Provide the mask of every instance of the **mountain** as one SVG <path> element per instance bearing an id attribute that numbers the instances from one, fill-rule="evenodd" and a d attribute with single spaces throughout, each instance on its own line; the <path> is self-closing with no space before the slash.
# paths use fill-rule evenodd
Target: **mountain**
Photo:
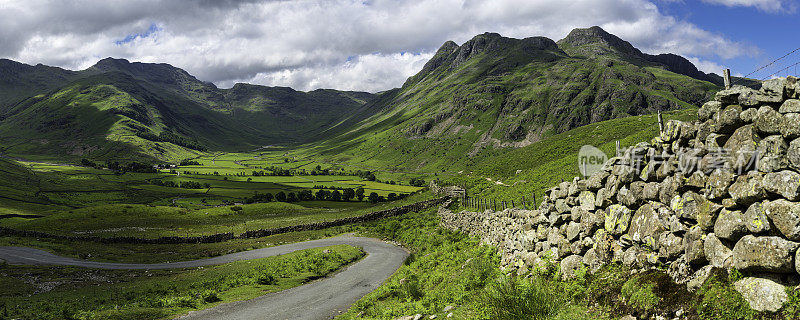
<path id="1" fill-rule="evenodd" d="M 724 79 L 715 73 L 707 74 L 698 70 L 694 64 L 682 56 L 670 53 L 654 55 L 643 53 L 628 42 L 608 32 L 599 27 L 595 26 L 588 28 L 572 30 L 564 39 L 558 41 L 558 46 L 573 57 L 608 58 L 623 60 L 642 66 L 651 66 L 660 67 L 677 74 L 685 75 L 692 78 L 713 83 L 719 86 L 724 86 Z M 738 81 L 743 85 L 753 87 L 760 87 L 760 83 L 751 79 L 732 77 L 732 81 Z"/>
<path id="2" fill-rule="evenodd" d="M 290 145 L 312 141 L 320 136 L 342 132 L 340 124 L 352 119 L 361 119 L 365 115 L 355 112 L 374 96 L 370 93 L 329 90 L 299 91 L 290 88 L 237 84 L 229 89 L 221 89 L 210 83 L 201 81 L 185 71 L 167 64 L 133 63 L 123 59 L 106 58 L 86 70 L 72 71 L 40 65 L 32 66 L 8 60 L 0 60 L 0 141 L 3 153 L 24 156 L 41 156 L 76 159 L 147 158 L 165 161 L 176 161 L 206 150 L 247 150 L 267 145 Z"/>
<path id="3" fill-rule="evenodd" d="M 577 127 L 604 120 L 653 113 L 659 110 L 672 110 L 697 107 L 720 89 L 719 85 L 689 76 L 704 78 L 687 59 L 672 60 L 673 55 L 650 56 L 642 53 L 631 45 L 597 27 L 586 29 L 577 29 L 558 42 L 542 37 L 519 39 L 507 38 L 495 33 L 481 34 L 461 45 L 449 41 L 444 43 L 419 73 L 409 78 L 401 88 L 384 92 L 366 106 L 374 115 L 355 125 L 346 133 L 315 144 L 316 151 L 334 161 L 348 161 L 366 166 L 384 167 L 391 166 L 398 170 L 423 170 L 431 172 L 466 169 L 481 157 L 498 153 L 509 147 L 522 147 Z"/>

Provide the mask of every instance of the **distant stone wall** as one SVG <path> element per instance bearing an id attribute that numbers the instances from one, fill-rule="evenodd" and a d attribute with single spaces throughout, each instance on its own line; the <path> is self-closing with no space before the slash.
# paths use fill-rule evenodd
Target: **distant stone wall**
<path id="1" fill-rule="evenodd" d="M 443 226 L 477 236 L 500 249 L 503 267 L 525 271 L 539 264 L 546 256 L 561 262 L 562 273 L 568 274 L 583 266 L 592 270 L 614 260 L 635 268 L 665 267 L 676 282 L 685 283 L 692 289 L 700 286 L 713 268 L 734 268 L 759 277 L 746 279 L 762 288 L 778 284 L 797 284 L 800 279 L 800 129 L 800 81 L 792 77 L 766 81 L 759 91 L 739 86 L 717 93 L 715 99 L 700 107 L 698 121 L 690 123 L 673 120 L 666 123 L 660 136 L 627 149 L 622 156 L 609 159 L 602 170 L 587 179 L 575 179 L 548 190 L 538 210 L 522 210 L 510 209 L 499 212 L 455 212 L 445 209 L 439 211 Z M 752 303 L 766 298 L 749 291 L 765 290 L 742 284 L 742 293 L 755 309 L 772 310 L 780 307 L 780 303 Z M 771 299 L 786 300 L 781 288 Z"/>
<path id="2" fill-rule="evenodd" d="M 389 209 L 368 213 L 360 216 L 350 217 L 327 221 L 282 227 L 247 231 L 237 236 L 232 233 L 221 233 L 203 236 L 187 237 L 178 237 L 180 236 L 153 238 L 122 237 L 78 236 L 60 235 L 28 230 L 19 230 L 0 226 L 0 236 L 15 236 L 45 238 L 73 241 L 87 241 L 105 243 L 157 244 L 202 243 L 212 243 L 228 241 L 235 239 L 258 238 L 278 234 L 300 231 L 317 230 L 361 222 L 376 220 L 431 208 L 439 205 L 450 199 L 450 197 L 441 197 Z"/>

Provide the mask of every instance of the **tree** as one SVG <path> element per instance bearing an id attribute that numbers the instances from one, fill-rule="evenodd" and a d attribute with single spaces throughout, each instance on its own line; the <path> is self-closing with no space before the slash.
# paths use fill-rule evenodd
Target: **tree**
<path id="1" fill-rule="evenodd" d="M 319 189 L 315 194 L 315 196 L 316 200 L 320 201 L 325 200 L 325 194 L 324 190 Z"/>
<path id="2" fill-rule="evenodd" d="M 380 199 L 378 194 L 375 192 L 371 192 L 368 198 L 371 203 L 377 203 L 379 200 Z"/>
<path id="3" fill-rule="evenodd" d="M 351 188 L 348 188 L 343 190 L 343 195 L 342 197 L 344 201 L 351 201 L 355 196 L 355 190 Z"/>
<path id="4" fill-rule="evenodd" d="M 274 197 L 273 194 L 269 193 L 265 193 L 263 197 L 265 202 L 269 202 L 273 201 Z"/>
<path id="5" fill-rule="evenodd" d="M 275 197 L 277 202 L 286 202 L 287 198 L 286 194 L 282 191 L 281 191 L 277 193 Z"/>
<path id="6" fill-rule="evenodd" d="M 394 193 L 389 193 L 387 197 L 388 202 L 389 201 L 393 201 L 397 200 L 397 195 Z"/>
<path id="7" fill-rule="evenodd" d="M 411 180 L 410 178 L 409 184 L 412 186 L 421 187 L 425 186 L 425 180 L 424 180 L 420 178 L 412 178 Z"/>
<path id="8" fill-rule="evenodd" d="M 342 197 L 342 195 L 340 191 L 336 190 L 331 193 L 330 200 L 335 201 L 341 201 Z"/>
<path id="9" fill-rule="evenodd" d="M 287 197 L 287 202 L 297 202 L 298 199 L 297 198 L 295 194 L 296 193 L 290 192 Z"/>
<path id="10" fill-rule="evenodd" d="M 365 194 L 364 188 L 360 187 L 356 189 L 355 194 L 355 195 L 358 200 L 359 201 L 363 201 Z"/>

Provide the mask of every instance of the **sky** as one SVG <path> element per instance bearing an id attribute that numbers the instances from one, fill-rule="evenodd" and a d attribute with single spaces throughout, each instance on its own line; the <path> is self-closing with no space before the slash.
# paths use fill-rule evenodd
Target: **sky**
<path id="1" fill-rule="evenodd" d="M 745 75 L 800 46 L 800 0 L 463 0 L 317 0 L 272 1 L 268 0 L 61 0 L 0 0 L 0 57 L 31 64 L 44 64 L 75 70 L 88 68 L 104 57 L 124 58 L 131 61 L 167 63 L 183 69 L 204 81 L 210 81 L 223 88 L 242 82 L 273 86 L 289 86 L 299 90 L 323 88 L 377 92 L 401 86 L 408 77 L 416 73 L 445 41 L 452 40 L 460 44 L 483 32 L 495 32 L 508 37 L 545 36 L 555 40 L 561 39 L 573 29 L 597 25 L 629 42 L 647 54 L 674 53 L 686 57 L 703 71 L 721 74 L 722 68 L 731 68 L 734 75 Z M 800 61 L 799 51 L 750 76 L 763 79 L 785 67 Z M 792 67 L 778 75 L 796 74 L 800 67 Z"/>

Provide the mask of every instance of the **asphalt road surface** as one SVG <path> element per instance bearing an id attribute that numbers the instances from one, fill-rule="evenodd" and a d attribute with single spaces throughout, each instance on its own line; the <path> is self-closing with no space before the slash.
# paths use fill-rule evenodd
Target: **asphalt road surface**
<path id="1" fill-rule="evenodd" d="M 350 236 L 340 236 L 331 238 L 295 243 L 230 254 L 207 259 L 189 261 L 149 264 L 108 263 L 87 261 L 58 256 L 38 249 L 19 247 L 0 247 L 0 259 L 10 264 L 43 265 L 61 265 L 108 269 L 154 269 L 187 268 L 222 264 L 231 262 L 264 258 L 288 253 L 299 250 L 345 244 L 363 248 L 368 255 L 358 262 L 345 268 L 332 276 L 297 287 L 259 297 L 251 300 L 223 304 L 213 308 L 192 312 L 178 319 L 220 319 L 224 320 L 263 319 L 330 319 L 347 310 L 351 304 L 378 287 L 396 271 L 409 254 L 402 248 L 376 239 Z"/>

